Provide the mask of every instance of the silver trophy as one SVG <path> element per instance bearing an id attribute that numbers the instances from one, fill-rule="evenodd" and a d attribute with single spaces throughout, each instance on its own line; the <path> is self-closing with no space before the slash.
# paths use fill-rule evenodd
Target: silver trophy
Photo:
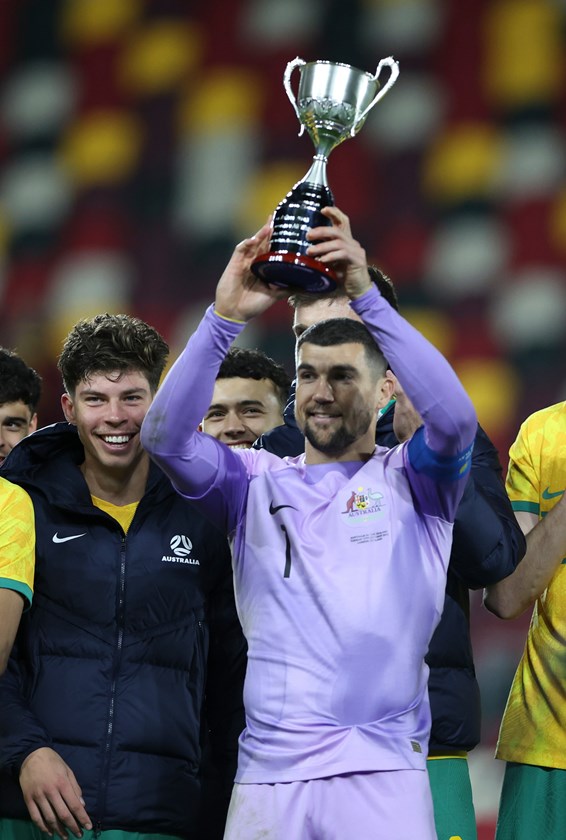
<path id="1" fill-rule="evenodd" d="M 306 129 L 312 140 L 316 150 L 311 167 L 301 181 L 297 183 L 276 208 L 269 251 L 258 256 L 251 267 L 255 275 L 267 283 L 284 287 L 297 287 L 301 290 L 315 293 L 329 290 L 335 287 L 335 274 L 332 268 L 305 254 L 311 243 L 305 238 L 309 228 L 331 223 L 320 211 L 323 207 L 334 205 L 334 200 L 326 177 L 326 166 L 330 152 L 347 138 L 355 136 L 362 127 L 369 112 L 393 85 L 399 74 L 398 63 L 391 57 L 381 60 L 374 75 L 346 64 L 321 61 L 307 63 L 298 57 L 287 64 L 284 76 L 284 86 L 301 125 L 299 137 Z M 297 99 L 291 87 L 291 76 L 296 67 L 301 68 Z M 382 88 L 378 80 L 384 66 L 389 69 L 389 78 Z"/>

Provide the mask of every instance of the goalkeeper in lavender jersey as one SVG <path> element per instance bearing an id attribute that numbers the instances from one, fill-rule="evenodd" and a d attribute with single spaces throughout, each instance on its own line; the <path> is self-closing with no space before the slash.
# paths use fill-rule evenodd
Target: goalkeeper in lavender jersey
<path id="1" fill-rule="evenodd" d="M 238 769 L 224 838 L 243 840 L 266 837 L 288 840 L 386 837 L 390 840 L 436 839 L 426 763 L 430 718 L 424 657 L 442 608 L 454 515 L 465 484 L 476 428 L 475 410 L 456 376 L 442 355 L 385 302 L 369 279 L 364 249 L 352 237 L 347 217 L 336 208 L 324 209 L 333 226 L 312 229 L 309 255 L 333 265 L 363 325 L 344 318 L 323 322 L 306 331 L 298 344 L 296 414 L 306 438 L 305 455 L 282 459 L 264 451 L 231 449 L 196 430 L 210 402 L 216 373 L 229 346 L 250 319 L 266 310 L 283 292 L 255 281 L 249 267 L 267 245 L 269 225 L 238 245 L 218 285 L 216 299 L 165 380 L 141 428 L 144 447 L 169 475 L 177 488 L 231 535 L 238 611 L 249 646 L 245 693 L 246 727 L 240 738 Z M 375 418 L 392 396 L 393 381 L 386 376 L 386 358 L 425 424 L 409 441 L 391 450 L 375 446 Z"/>

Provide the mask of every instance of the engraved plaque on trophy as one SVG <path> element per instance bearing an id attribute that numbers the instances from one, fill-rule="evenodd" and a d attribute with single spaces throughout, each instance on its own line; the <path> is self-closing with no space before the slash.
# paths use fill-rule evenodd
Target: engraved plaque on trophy
<path id="1" fill-rule="evenodd" d="M 374 75 L 345 64 L 319 61 L 307 63 L 298 57 L 288 63 L 284 75 L 284 86 L 301 125 L 299 137 L 306 129 L 315 147 L 313 162 L 305 176 L 294 186 L 276 208 L 269 251 L 258 256 L 251 267 L 254 274 L 267 283 L 313 293 L 326 291 L 335 287 L 335 274 L 331 267 L 307 255 L 306 251 L 311 243 L 305 238 L 309 228 L 331 223 L 320 211 L 323 207 L 334 205 L 334 200 L 326 177 L 326 166 L 330 152 L 343 141 L 359 132 L 369 112 L 391 87 L 399 75 L 398 63 L 390 57 L 380 61 Z M 297 99 L 291 87 L 291 76 L 295 68 L 301 68 Z M 389 78 L 382 88 L 378 80 L 383 67 L 389 68 Z"/>

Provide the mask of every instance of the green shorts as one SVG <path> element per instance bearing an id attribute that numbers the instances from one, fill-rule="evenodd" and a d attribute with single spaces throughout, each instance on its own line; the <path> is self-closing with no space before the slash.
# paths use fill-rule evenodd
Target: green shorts
<path id="1" fill-rule="evenodd" d="M 548 768 L 510 762 L 506 765 L 501 795 L 496 834 L 496 840 L 532 840 L 537 837 L 546 840 L 563 840 L 566 835 L 566 770 L 562 769 Z"/>
<path id="2" fill-rule="evenodd" d="M 439 840 L 477 840 L 477 832 L 471 785 L 467 759 L 462 757 L 428 758 L 427 766 L 432 794 L 436 829 Z"/>
<path id="3" fill-rule="evenodd" d="M 48 835 L 43 832 L 30 821 L 0 818 L 0 840 L 48 840 Z M 119 830 L 106 830 L 96 834 L 96 840 L 177 840 L 171 836 L 155 833 L 142 833 Z M 94 840 L 94 830 L 84 830 L 82 840 Z M 69 840 L 74 840 L 75 836 L 68 831 Z M 53 834 L 54 840 L 59 840 L 58 836 Z"/>

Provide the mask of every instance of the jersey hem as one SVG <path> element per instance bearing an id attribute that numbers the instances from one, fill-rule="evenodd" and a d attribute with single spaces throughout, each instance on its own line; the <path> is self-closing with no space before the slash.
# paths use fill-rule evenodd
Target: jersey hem
<path id="1" fill-rule="evenodd" d="M 33 595 L 31 587 L 26 583 L 9 578 L 0 577 L 0 588 L 12 590 L 21 594 L 26 602 L 26 609 L 31 606 Z"/>
<path id="2" fill-rule="evenodd" d="M 495 758 L 510 763 L 529 765 L 529 766 L 562 770 L 566 770 L 566 762 L 549 761 L 548 758 L 546 761 L 540 756 L 529 754 L 520 756 L 497 749 L 495 754 Z"/>
<path id="3" fill-rule="evenodd" d="M 348 762 L 342 762 L 325 766 L 312 767 L 301 769 L 296 766 L 275 772 L 271 772 L 266 769 L 262 770 L 248 770 L 236 773 L 235 782 L 239 784 L 269 784 L 311 780 L 331 777 L 354 773 L 374 772 L 400 770 L 413 770 L 417 772 L 426 771 L 426 759 L 423 754 L 414 764 L 401 760 L 398 755 L 389 759 Z"/>
<path id="4" fill-rule="evenodd" d="M 522 512 L 528 512 L 533 513 L 537 515 L 540 513 L 540 507 L 538 503 L 531 502 L 525 501 L 511 501 L 512 510 Z"/>

